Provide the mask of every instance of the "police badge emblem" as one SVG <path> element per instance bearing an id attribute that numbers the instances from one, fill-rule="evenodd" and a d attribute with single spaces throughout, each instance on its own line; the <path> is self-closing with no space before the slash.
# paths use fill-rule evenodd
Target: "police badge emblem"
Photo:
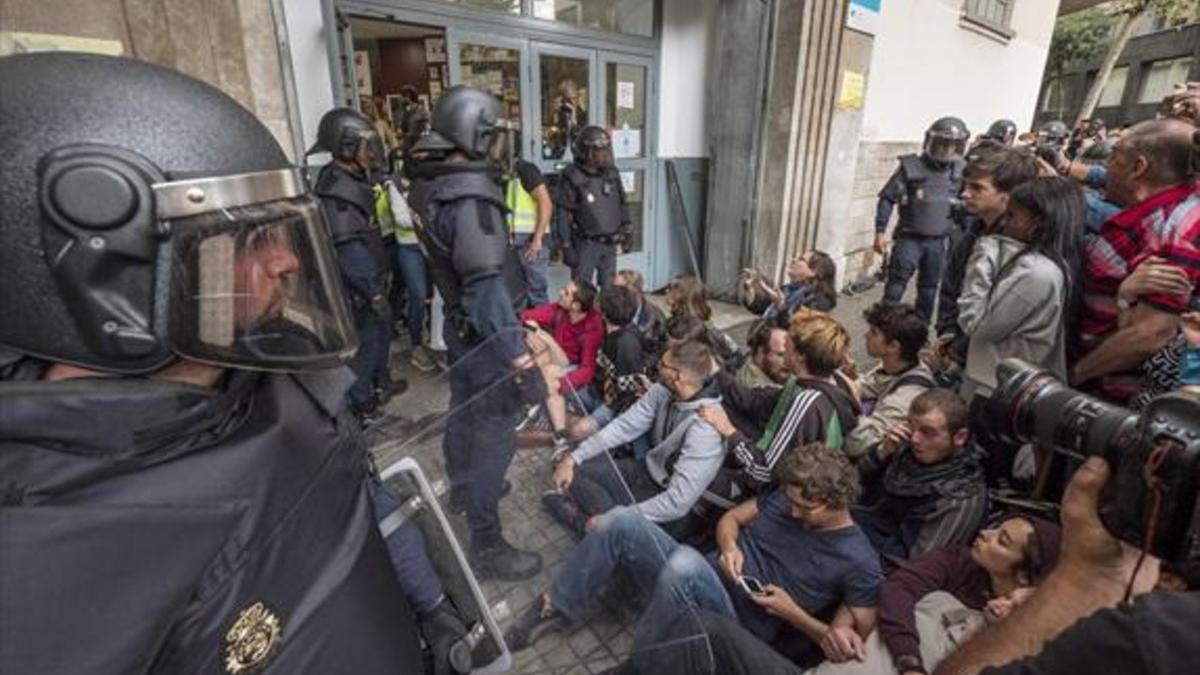
<path id="1" fill-rule="evenodd" d="M 277 653 L 282 641 L 282 625 L 276 614 L 260 602 L 256 602 L 240 612 L 234 623 L 225 635 L 225 670 L 231 675 L 246 675 L 259 671 Z"/>

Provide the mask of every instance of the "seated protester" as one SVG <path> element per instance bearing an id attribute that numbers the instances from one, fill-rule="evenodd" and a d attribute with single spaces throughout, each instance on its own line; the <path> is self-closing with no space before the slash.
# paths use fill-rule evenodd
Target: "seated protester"
<path id="1" fill-rule="evenodd" d="M 760 493 L 773 482 L 773 470 L 778 462 L 797 448 L 816 441 L 834 449 L 842 449 L 845 436 L 854 428 L 859 410 L 857 403 L 835 376 L 848 350 L 849 338 L 844 328 L 830 316 L 814 310 L 802 309 L 795 314 L 789 331 L 788 380 L 783 387 L 744 388 L 724 374 L 718 377 L 723 403 L 704 407 L 699 414 L 717 429 L 729 450 L 728 464 L 706 494 L 706 500 L 726 508 L 731 507 L 747 495 Z M 734 415 L 751 421 L 764 431 L 755 439 L 729 419 Z"/>
<path id="2" fill-rule="evenodd" d="M 1141 297 L 1125 326 L 1118 325 L 1117 293 L 1120 285 L 1146 257 L 1157 256 L 1182 266 L 1192 284 L 1193 292 L 1200 281 L 1200 262 L 1194 253 L 1200 246 L 1200 184 L 1193 179 L 1190 166 L 1193 126 L 1181 120 L 1167 119 L 1144 122 L 1132 127 L 1118 139 L 1108 166 L 1106 197 L 1125 209 L 1105 222 L 1099 234 L 1084 246 L 1084 309 L 1081 345 L 1084 355 L 1072 367 L 1071 382 L 1122 405 L 1136 393 L 1142 364 L 1162 349 L 1178 334 L 1179 316 L 1187 310 L 1188 298 L 1160 293 Z"/>
<path id="3" fill-rule="evenodd" d="M 787 329 L 779 326 L 773 321 L 764 319 L 754 323 L 748 333 L 747 342 L 749 357 L 737 372 L 735 378 L 736 382 L 743 387 L 761 387 L 780 386 L 786 382 L 789 376 L 787 368 L 788 344 L 789 339 Z"/>
<path id="4" fill-rule="evenodd" d="M 624 269 L 617 272 L 612 285 L 628 288 L 635 293 L 637 302 L 632 323 L 636 327 L 643 342 L 643 348 L 648 361 L 656 360 L 665 347 L 666 319 L 661 310 L 646 298 L 644 288 L 644 280 L 641 273 L 631 269 Z"/>
<path id="5" fill-rule="evenodd" d="M 859 391 L 863 414 L 854 430 L 847 435 L 844 450 L 853 460 L 862 456 L 869 448 L 882 440 L 887 429 L 906 420 L 911 403 L 918 395 L 934 386 L 934 375 L 920 359 L 920 352 L 927 340 L 928 326 L 923 316 L 911 305 L 883 301 L 874 304 L 863 313 L 869 329 L 865 336 L 866 350 L 871 357 L 879 359 L 879 364 L 859 379 Z"/>
<path id="6" fill-rule="evenodd" d="M 798 636 L 819 644 L 832 628 L 815 616 L 838 609 L 833 625 L 851 627 L 861 636 L 872 631 L 882 576 L 876 554 L 847 511 L 860 490 L 854 468 L 837 452 L 812 443 L 789 456 L 779 466 L 779 488 L 740 505 L 721 518 L 716 534 L 719 550 L 706 557 L 690 547 L 679 544 L 634 509 L 618 509 L 599 518 L 593 531 L 570 553 L 550 589 L 541 594 L 505 635 L 512 651 L 521 651 L 549 632 L 560 631 L 585 619 L 589 604 L 619 569 L 635 582 L 648 601 L 635 630 L 633 667 L 639 672 L 654 670 L 654 661 L 683 667 L 683 672 L 713 672 L 700 666 L 709 656 L 705 639 L 679 640 L 677 648 L 668 647 L 668 636 L 683 626 L 687 638 L 703 635 L 695 619 L 697 608 L 710 610 L 737 621 L 765 644 L 781 643 Z M 757 579 L 765 587 L 762 593 L 750 594 L 742 577 Z"/>
<path id="7" fill-rule="evenodd" d="M 558 461 L 553 475 L 556 490 L 543 494 L 543 503 L 556 518 L 581 535 L 589 516 L 601 515 L 618 505 L 631 505 L 652 522 L 663 524 L 684 535 L 688 529 L 687 516 L 722 464 L 724 452 L 719 433 L 696 414 L 700 407 L 721 402 L 715 386 L 710 381 L 713 361 L 710 350 L 703 343 L 691 342 L 671 347 L 659 362 L 660 378 L 635 404 Z M 649 433 L 652 447 L 643 460 L 632 458 L 613 459 L 608 452 Z"/>
<path id="8" fill-rule="evenodd" d="M 1001 232 L 980 239 L 970 260 L 962 294 L 959 299 L 959 325 L 969 337 L 963 394 L 966 399 L 989 396 L 996 385 L 996 366 L 1005 358 L 1016 357 L 1048 370 L 1065 379 L 1069 326 L 1076 320 L 1078 303 L 1080 226 L 1083 216 L 1083 202 L 1078 187 L 1064 178 L 1041 178 L 1019 185 L 1013 190 Z"/>
<path id="9" fill-rule="evenodd" d="M 568 362 L 567 371 L 561 380 L 559 390 L 564 396 L 587 388 L 595 376 L 597 354 L 604 335 L 603 319 L 593 305 L 596 297 L 596 289 L 589 281 L 577 280 L 570 283 L 560 291 L 557 301 L 524 310 L 520 315 L 521 322 L 548 331 L 555 342 L 562 350 Z"/>
<path id="10" fill-rule="evenodd" d="M 882 441 L 863 456 L 858 465 L 863 480 L 864 496 L 852 510 L 855 518 L 885 560 L 894 565 L 941 547 L 966 544 L 974 535 L 986 514 L 987 496 L 983 469 L 978 455 L 969 441 L 967 405 L 952 392 L 944 389 L 931 389 L 914 398 L 907 421 L 889 429 Z"/>
<path id="11" fill-rule="evenodd" d="M 745 355 L 734 340 L 711 324 L 712 312 L 706 297 L 706 290 L 703 284 L 697 277 L 689 275 L 679 275 L 668 286 L 666 296 L 672 320 L 687 317 L 696 318 L 704 322 L 706 332 L 704 340 L 713 348 L 715 354 L 722 366 L 736 370 L 745 359 Z"/>
<path id="12" fill-rule="evenodd" d="M 1052 568 L 1058 556 L 1060 536 L 1058 525 L 1033 517 L 1015 516 L 1005 519 L 998 528 L 981 532 L 971 547 L 953 547 L 934 551 L 905 565 L 891 574 L 882 586 L 878 611 L 878 629 L 864 641 L 844 628 L 835 626 L 820 643 L 828 661 L 803 675 L 924 675 L 961 642 L 964 635 L 985 622 L 1001 620 L 1029 596 L 1034 585 Z M 802 669 L 772 652 L 748 631 L 721 616 L 703 610 L 698 619 L 712 653 L 712 668 L 691 672 L 663 663 L 654 675 L 694 673 L 801 675 Z"/>
<path id="13" fill-rule="evenodd" d="M 583 399 L 589 414 L 572 426 L 572 434 L 578 439 L 586 438 L 630 407 L 644 392 L 642 379 L 646 370 L 641 340 L 632 322 L 637 297 L 631 289 L 614 285 L 604 289 L 599 300 L 601 314 L 604 318 L 606 334 L 597 357 L 597 375 Z"/>
<path id="14" fill-rule="evenodd" d="M 790 261 L 787 270 L 788 282 L 778 289 L 767 287 L 767 292 L 772 298 L 771 306 L 764 311 L 763 316 L 768 319 L 780 314 L 784 323 L 798 308 L 805 307 L 826 312 L 833 310 L 836 306 L 837 298 L 835 283 L 837 268 L 831 257 L 826 253 L 814 250 Z"/>
<path id="15" fill-rule="evenodd" d="M 969 547 L 964 545 L 941 548 L 910 560 L 890 575 L 882 588 L 879 612 L 879 635 L 890 659 L 879 653 L 878 659 L 890 661 L 899 673 L 928 673 L 938 664 L 923 662 L 922 653 L 929 651 L 918 637 L 915 611 L 919 602 L 928 594 L 940 591 L 948 593 L 966 608 L 983 611 L 985 619 L 1001 619 L 1027 594 L 1019 592 L 1037 584 L 1057 560 L 1061 538 L 1059 527 L 1055 524 L 1036 517 L 1017 515 L 1004 519 L 997 528 L 983 530 Z M 948 647 L 953 643 L 949 640 L 930 641 Z M 870 640 L 867 649 L 869 663 L 873 655 Z"/>
<path id="16" fill-rule="evenodd" d="M 1010 193 L 1016 186 L 1039 177 L 1037 156 L 1025 149 L 1005 149 L 995 151 L 967 165 L 963 172 L 963 205 L 967 215 L 962 234 L 954 243 L 948 254 L 939 293 L 936 328 L 939 341 L 947 344 L 947 350 L 958 364 L 966 363 L 967 338 L 958 325 L 958 301 L 968 269 L 968 262 L 979 238 L 998 232 L 1002 218 L 1007 209 Z"/>

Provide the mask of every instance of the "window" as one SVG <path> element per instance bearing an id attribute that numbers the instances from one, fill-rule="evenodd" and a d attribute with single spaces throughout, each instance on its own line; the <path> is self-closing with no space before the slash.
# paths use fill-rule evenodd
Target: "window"
<path id="1" fill-rule="evenodd" d="M 513 14 L 519 14 L 521 11 L 521 0 L 436 0 L 448 4 L 454 4 Z"/>
<path id="2" fill-rule="evenodd" d="M 1192 57 L 1188 56 L 1179 58 L 1157 61 L 1149 64 L 1144 68 L 1140 92 L 1138 99 L 1138 103 L 1158 103 L 1165 96 L 1171 93 L 1175 84 L 1186 82 L 1191 67 Z"/>
<path id="3" fill-rule="evenodd" d="M 1122 102 L 1129 70 L 1129 66 L 1121 66 L 1113 69 L 1108 80 L 1105 85 L 1100 97 L 1097 107 L 1107 107 L 1120 106 Z"/>
<path id="4" fill-rule="evenodd" d="M 533 0 L 533 16 L 537 18 L 563 22 L 594 29 L 613 31 L 649 37 L 654 35 L 654 0 Z"/>
<path id="5" fill-rule="evenodd" d="M 1049 81 L 1044 91 L 1041 111 L 1046 112 L 1052 112 L 1061 114 L 1072 102 L 1075 96 L 1075 89 L 1076 79 L 1071 76 L 1062 76 Z"/>
<path id="6" fill-rule="evenodd" d="M 1014 33 L 1009 27 L 1013 6 L 1016 0 L 965 0 L 963 7 L 963 18 L 971 22 L 980 24 L 1010 38 Z"/>

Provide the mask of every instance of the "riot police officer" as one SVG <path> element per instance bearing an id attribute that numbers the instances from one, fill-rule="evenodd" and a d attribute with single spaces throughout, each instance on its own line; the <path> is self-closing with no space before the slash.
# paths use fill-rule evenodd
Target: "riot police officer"
<path id="1" fill-rule="evenodd" d="M 614 163 L 610 137 L 602 127 L 588 126 L 580 131 L 573 144 L 574 162 L 563 171 L 560 186 L 560 202 L 570 227 L 571 239 L 564 255 L 574 278 L 594 282 L 598 287 L 610 284 L 615 275 L 618 246 L 630 242 L 631 224 L 623 184 Z"/>
<path id="2" fill-rule="evenodd" d="M 380 405 L 405 388 L 403 382 L 393 382 L 390 372 L 391 310 L 388 300 L 389 262 L 379 223 L 375 217 L 375 198 L 371 174 L 382 172 L 386 162 L 383 145 L 371 121 L 351 108 L 336 108 L 326 113 L 319 122 L 317 142 L 307 153 L 330 152 L 333 160 L 320 169 L 313 191 L 319 196 L 337 254 L 338 267 L 348 290 L 361 345 L 350 366 L 358 378 L 349 392 L 351 406 L 363 422 L 372 421 L 380 412 Z"/>
<path id="3" fill-rule="evenodd" d="M 1011 147 L 1015 140 L 1017 133 L 1017 125 L 1012 120 L 1006 119 L 1001 119 L 992 123 L 984 135 L 987 138 L 998 143 L 1004 147 Z"/>
<path id="4" fill-rule="evenodd" d="M 450 365 L 450 411 L 443 443 L 452 512 L 466 512 L 471 537 L 469 557 L 478 576 L 510 580 L 529 578 L 541 568 L 541 558 L 536 553 L 517 550 L 504 538 L 498 508 L 507 481 L 503 480 L 514 453 L 515 427 L 522 401 L 541 402 L 546 396 L 545 385 L 525 347 L 523 332 L 518 325 L 510 280 L 521 278 L 513 250 L 509 249 L 500 168 L 510 126 L 503 117 L 501 101 L 490 94 L 474 87 L 456 86 L 445 91 L 431 115 L 431 130 L 413 147 L 413 155 L 424 159 L 407 163 L 413 183 L 409 202 L 424 224 L 417 230 L 432 278 L 446 303 L 447 330 L 445 334 Z"/>
<path id="5" fill-rule="evenodd" d="M 396 581 L 368 499 L 369 466 L 362 437 L 343 403 L 350 374 L 343 367 L 356 342 L 319 207 L 269 131 L 254 116 L 216 89 L 176 72 L 141 62 L 96 55 L 57 53 L 0 57 L 0 299 L 0 518 L 4 561 L 0 568 L 0 673 L 312 673 L 418 673 L 421 656 L 413 616 Z"/>
<path id="6" fill-rule="evenodd" d="M 875 250 L 882 255 L 887 249 L 886 233 L 893 207 L 898 204 L 900 211 L 891 252 L 884 295 L 885 300 L 899 302 L 911 277 L 916 273 L 918 289 L 917 308 L 928 319 L 932 317 L 938 284 L 942 275 L 948 237 L 954 233 L 954 207 L 961 189 L 963 160 L 969 133 L 964 123 L 956 117 L 944 117 L 935 121 L 926 132 L 922 153 L 899 156 L 899 166 L 879 193 L 875 222 L 876 233 Z"/>

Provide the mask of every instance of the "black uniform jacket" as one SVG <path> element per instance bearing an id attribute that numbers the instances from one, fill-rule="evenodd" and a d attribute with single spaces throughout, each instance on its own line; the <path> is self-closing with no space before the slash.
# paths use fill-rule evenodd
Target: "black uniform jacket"
<path id="1" fill-rule="evenodd" d="M 359 429 L 341 408 L 346 382 L 341 371 L 306 377 L 234 371 L 216 391 L 138 378 L 0 383 L 0 673 L 15 675 L 166 673 L 420 673 L 421 663 L 414 621 L 397 584 L 368 499 L 365 449 Z"/>

